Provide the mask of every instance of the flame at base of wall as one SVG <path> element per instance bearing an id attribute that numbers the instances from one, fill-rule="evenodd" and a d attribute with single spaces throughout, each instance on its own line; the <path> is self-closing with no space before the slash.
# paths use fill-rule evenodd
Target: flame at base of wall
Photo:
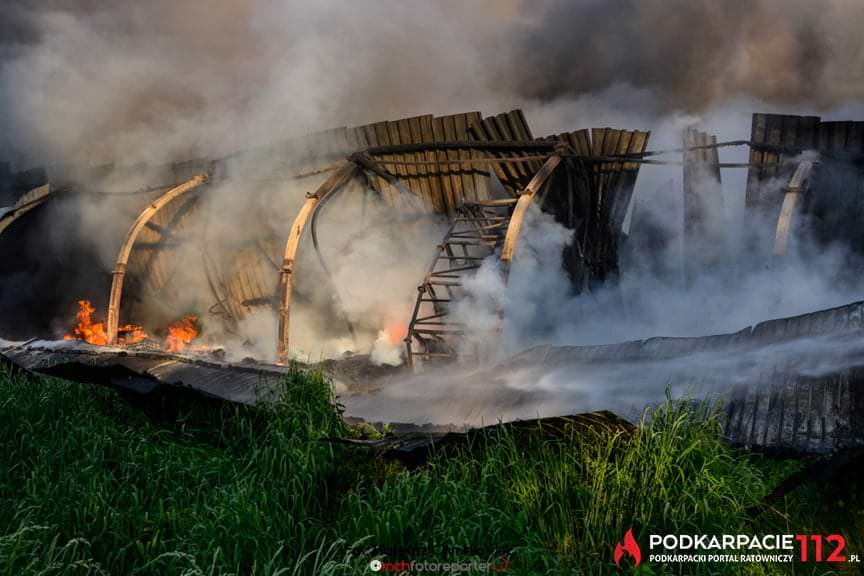
<path id="1" fill-rule="evenodd" d="M 89 300 L 78 300 L 78 309 L 76 316 L 76 326 L 64 336 L 64 340 L 80 340 L 90 344 L 103 346 L 108 344 L 108 337 L 105 322 L 94 322 L 93 317 L 95 309 Z M 139 325 L 127 324 L 118 328 L 118 340 L 125 345 L 133 344 L 148 339 L 148 335 Z"/>
<path id="2" fill-rule="evenodd" d="M 79 300 L 75 319 L 77 324 L 64 336 L 64 340 L 75 340 L 98 346 L 106 346 L 108 342 L 106 322 L 94 318 L 95 308 L 90 300 Z M 178 353 L 190 349 L 190 345 L 201 334 L 198 319 L 195 315 L 188 315 L 180 320 L 169 325 L 167 329 L 167 335 L 164 342 L 159 343 L 159 347 L 168 352 Z M 156 341 L 141 326 L 133 324 L 125 324 L 118 328 L 118 343 L 122 346 L 128 346 L 146 341 Z M 198 345 L 193 345 L 190 350 L 201 351 L 207 347 Z"/>

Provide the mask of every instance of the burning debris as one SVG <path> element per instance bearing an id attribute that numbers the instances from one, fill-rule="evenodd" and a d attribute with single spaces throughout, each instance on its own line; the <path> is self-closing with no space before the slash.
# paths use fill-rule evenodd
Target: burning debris
<path id="1" fill-rule="evenodd" d="M 67 333 L 64 337 L 65 340 L 79 340 L 84 341 L 90 344 L 103 346 L 107 344 L 108 340 L 105 328 L 105 324 L 101 322 L 95 323 L 92 320 L 92 314 L 96 311 L 89 300 L 81 300 L 78 302 L 79 310 L 76 315 L 77 324 L 71 333 Z"/>
<path id="2" fill-rule="evenodd" d="M 172 324 L 168 328 L 168 335 L 165 342 L 167 351 L 177 353 L 183 352 L 191 342 L 197 338 L 199 334 L 198 318 L 192 315 L 188 315 L 177 322 Z"/>
<path id="3" fill-rule="evenodd" d="M 76 315 L 76 324 L 72 331 L 64 336 L 64 340 L 80 340 L 96 346 L 108 346 L 108 336 L 105 322 L 93 322 L 93 316 L 95 309 L 89 300 L 80 300 L 78 303 L 79 309 Z M 124 345 L 131 345 L 142 341 L 148 338 L 147 333 L 139 326 L 131 324 L 125 324 L 118 329 L 118 339 Z"/>
<path id="4" fill-rule="evenodd" d="M 140 326 L 128 324 L 119 327 L 117 340 L 119 346 L 128 347 L 141 343 L 145 343 L 145 348 L 163 349 L 170 353 L 180 353 L 186 351 L 192 351 L 196 352 L 209 351 L 209 347 L 202 345 L 190 345 L 199 335 L 200 329 L 198 318 L 193 315 L 189 315 L 167 326 L 167 335 L 163 343 L 159 343 Z M 78 304 L 79 308 L 75 317 L 76 323 L 70 332 L 64 335 L 64 340 L 71 341 L 82 341 L 95 346 L 108 346 L 109 340 L 105 322 L 94 321 L 95 308 L 89 300 L 80 300 Z"/>
<path id="5" fill-rule="evenodd" d="M 667 390 L 685 397 L 690 391 L 708 399 L 728 394 L 720 419 L 726 436 L 732 443 L 774 451 L 821 454 L 864 446 L 864 396 L 858 391 L 864 378 L 864 301 L 843 307 L 765 322 L 733 333 L 691 338 L 659 338 L 601 346 L 564 347 L 538 346 L 492 366 L 455 365 L 410 376 L 400 369 L 372 365 L 368 356 L 353 355 L 318 365 L 335 379 L 345 416 L 352 420 L 397 425 L 401 430 L 422 427 L 424 433 L 479 427 L 498 420 L 511 421 L 576 414 L 605 407 L 628 418 L 638 419 L 644 406 L 662 401 Z M 24 368 L 85 382 L 103 382 L 135 394 L 146 394 L 156 385 L 185 388 L 208 397 L 250 405 L 276 391 L 288 368 L 253 362 L 229 363 L 204 357 L 168 356 L 133 347 L 121 355 L 109 348 L 70 347 L 48 342 L 17 343 L 0 341 L 0 356 Z"/>

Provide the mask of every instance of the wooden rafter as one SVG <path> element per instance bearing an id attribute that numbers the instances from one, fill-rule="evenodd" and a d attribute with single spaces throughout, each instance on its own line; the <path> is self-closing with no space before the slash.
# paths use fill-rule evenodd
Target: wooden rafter
<path id="1" fill-rule="evenodd" d="M 813 162 L 805 160 L 800 163 L 793 175 L 785 192 L 781 209 L 777 224 L 775 236 L 774 254 L 777 256 L 783 256 L 786 252 L 791 226 L 801 194 L 805 189 L 808 179 L 813 167 Z"/>
<path id="2" fill-rule="evenodd" d="M 128 260 L 140 232 L 157 213 L 173 200 L 200 186 L 208 181 L 208 174 L 199 174 L 166 192 L 141 212 L 129 230 L 119 252 L 113 273 L 112 284 L 109 301 L 107 327 L 108 345 L 116 345 L 122 294 Z"/>
<path id="3" fill-rule="evenodd" d="M 39 206 L 49 199 L 51 195 L 51 188 L 49 184 L 45 184 L 26 193 L 20 198 L 14 207 L 4 213 L 0 214 L 0 234 L 18 219 L 33 209 Z"/>
<path id="4" fill-rule="evenodd" d="M 294 264 L 300 240 L 308 222 L 324 199 L 329 195 L 346 185 L 351 179 L 359 173 L 359 166 L 350 161 L 338 169 L 314 192 L 308 195 L 306 200 L 295 218 L 285 245 L 282 265 L 280 273 L 280 291 L 279 326 L 277 348 L 277 363 L 284 364 L 289 361 L 290 315 L 290 309 L 293 287 Z"/>
<path id="5" fill-rule="evenodd" d="M 504 266 L 505 271 L 509 270 L 509 266 L 512 261 L 525 216 L 531 204 L 544 184 L 555 170 L 562 160 L 561 156 L 555 155 L 549 157 L 519 196 L 511 218 L 509 222 L 504 240 L 501 257 L 501 261 Z"/>

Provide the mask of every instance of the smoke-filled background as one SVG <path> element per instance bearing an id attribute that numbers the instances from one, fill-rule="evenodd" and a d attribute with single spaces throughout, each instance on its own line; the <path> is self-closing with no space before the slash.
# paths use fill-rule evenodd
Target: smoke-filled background
<path id="1" fill-rule="evenodd" d="M 3 0 L 0 7 L 0 153 L 20 170 L 36 164 L 151 163 L 220 155 L 320 129 L 416 115 L 481 110 L 488 114 L 522 106 L 536 136 L 598 125 L 652 131 L 650 148 L 680 145 L 681 129 L 694 124 L 723 140 L 747 138 L 752 111 L 821 113 L 825 119 L 859 117 L 864 96 L 864 4 L 854 0 L 592 0 L 542 3 L 508 0 L 465 2 L 281 2 L 265 0 L 106 2 L 75 0 L 32 2 Z M 652 231 L 664 240 L 661 253 L 625 252 L 621 287 L 574 299 L 558 265 L 568 232 L 538 217 L 526 232 L 526 255 L 514 269 L 510 288 L 481 285 L 487 270 L 478 275 L 478 293 L 494 300 L 517 297 L 530 304 L 505 321 L 508 352 L 537 342 L 599 343 L 658 334 L 699 334 L 735 329 L 769 317 L 798 313 L 854 299 L 857 289 L 835 282 L 836 272 L 847 256 L 845 246 L 795 251 L 782 269 L 766 268 L 762 260 L 746 258 L 748 225 L 744 218 L 744 170 L 723 171 L 724 212 L 713 215 L 727 231 L 728 253 L 740 259 L 737 267 L 706 271 L 689 284 L 681 279 L 680 169 L 643 167 L 625 230 L 635 239 Z M 336 307 L 362 325 L 374 309 L 369 334 L 391 313 L 372 297 L 383 270 L 401 270 L 386 281 L 395 295 L 416 285 L 429 258 L 419 246 L 434 246 L 438 223 L 430 222 L 408 233 L 410 249 L 394 250 L 393 235 L 361 244 L 362 228 L 332 232 L 331 248 L 365 253 L 381 266 L 360 282 L 349 258 L 333 272 L 346 291 Z M 109 267 L 123 230 L 109 234 L 111 215 L 88 209 L 81 226 L 103 238 Z M 326 334 L 302 351 L 311 357 L 342 351 L 336 334 Z M 271 228 L 281 235 L 298 208 L 302 191 L 282 205 L 285 215 Z M 272 318 L 263 318 L 247 329 L 265 335 L 273 332 Z M 721 161 L 745 161 L 746 149 L 722 150 Z M 227 209 L 223 228 L 238 224 L 236 210 Z M 395 362 L 392 350 L 379 352 L 379 359 Z M 313 315 L 305 324 L 313 331 L 321 319 Z M 330 209 L 331 230 L 343 229 Z M 384 210 L 376 218 L 395 218 Z M 241 226 L 259 226 L 254 218 Z"/>
<path id="2" fill-rule="evenodd" d="M 329 1 L 309 3 L 254 0 L 103 2 L 92 0 L 4 0 L 0 7 L 0 107 L 4 129 L 0 135 L 0 156 L 30 162 L 50 160 L 161 159 L 203 155 L 262 143 L 313 130 L 417 114 L 526 106 L 530 122 L 539 133 L 591 124 L 611 123 L 653 128 L 658 119 L 677 113 L 704 113 L 742 97 L 770 106 L 820 111 L 859 103 L 864 89 L 864 53 L 860 31 L 864 7 L 854 0 L 728 0 L 589 0 L 535 3 L 497 0 L 470 2 Z"/>

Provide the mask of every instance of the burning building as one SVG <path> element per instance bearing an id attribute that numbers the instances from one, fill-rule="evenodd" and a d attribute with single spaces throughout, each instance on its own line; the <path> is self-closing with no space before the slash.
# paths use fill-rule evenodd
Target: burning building
<path id="1" fill-rule="evenodd" d="M 104 211 L 116 236 L 87 240 L 64 238 L 30 258 L 6 262 L 6 280 L 44 262 L 46 254 L 65 261 L 90 283 L 86 289 L 68 286 L 68 293 L 57 297 L 54 287 L 68 271 L 42 268 L 28 279 L 28 291 L 11 291 L 3 303 L 11 310 L 41 310 L 20 320 L 9 312 L 4 332 L 11 337 L 51 337 L 51 324 L 69 315 L 70 303 L 86 296 L 105 320 L 104 334 L 87 340 L 97 344 L 116 344 L 134 325 L 154 334 L 189 312 L 200 316 L 205 330 L 223 339 L 242 334 L 242 322 L 261 312 L 278 317 L 278 336 L 269 343 L 283 363 L 290 357 L 292 309 L 311 300 L 343 335 L 360 343 L 381 331 L 390 344 L 408 339 L 408 359 L 455 354 L 455 344 L 446 342 L 455 329 L 447 324 L 447 302 L 456 298 L 461 278 L 471 274 L 486 256 L 497 254 L 505 264 L 512 260 L 523 220 L 531 204 L 544 207 L 558 222 L 590 239 L 590 245 L 577 244 L 563 262 L 578 289 L 601 283 L 617 269 L 617 236 L 632 194 L 639 163 L 620 161 L 629 155 L 638 158 L 646 149 L 648 133 L 608 129 L 583 130 L 535 139 L 520 110 L 489 117 L 474 113 L 437 117 L 425 116 L 329 131 L 224 158 L 158 167 L 102 167 L 67 176 L 36 199 L 29 193 L 4 217 L 8 245 L 33 246 L 32 231 L 43 230 L 51 205 L 93 193 L 88 182 L 143 182 L 139 192 L 101 190 L 98 206 L 79 201 L 75 209 Z M 362 314 L 351 314 L 364 303 L 347 302 L 346 285 L 339 285 L 326 261 L 335 241 L 361 255 L 363 238 L 382 230 L 397 244 L 413 235 L 417 266 L 406 295 L 402 278 L 387 302 L 372 302 Z M 338 211 L 354 221 L 352 234 L 322 233 L 324 206 L 343 203 Z M 79 250 L 87 244 L 98 249 L 119 243 L 112 267 L 110 289 L 106 270 Z M 137 213 L 120 240 L 118 215 Z M 358 264 L 373 274 L 378 263 L 373 260 Z M 434 263 L 426 275 L 415 273 L 429 266 L 430 256 Z M 62 255 L 73 244 L 74 253 Z M 175 183 L 158 187 L 166 179 Z"/>
<path id="2" fill-rule="evenodd" d="M 782 269 L 791 246 L 807 251 L 843 242 L 845 268 L 835 271 L 838 283 L 860 264 L 858 215 L 864 123 L 822 122 L 819 118 L 754 114 L 750 139 L 719 143 L 715 135 L 685 130 L 680 149 L 648 150 L 649 132 L 606 128 L 584 129 L 536 138 L 520 109 L 491 117 L 477 113 L 418 117 L 326 131 L 218 158 L 155 166 L 51 167 L 22 174 L 2 173 L 8 207 L 0 217 L 3 295 L 0 334 L 12 339 L 64 337 L 102 346 L 185 354 L 197 351 L 284 364 L 291 358 L 313 361 L 347 352 L 369 354 L 376 364 L 428 365 L 502 361 L 502 342 L 515 330 L 522 302 L 517 291 L 483 304 L 477 287 L 487 273 L 504 289 L 531 245 L 530 230 L 542 223 L 563 239 L 551 256 L 551 276 L 560 275 L 573 302 L 591 302 L 595 295 L 615 294 L 619 309 L 629 306 L 619 282 L 626 259 L 649 260 L 669 245 L 668 229 L 649 232 L 650 220 L 633 197 L 640 169 L 647 164 L 683 167 L 680 261 L 671 268 L 684 290 L 707 277 L 740 275 L 743 264 Z M 854 424 L 860 399 L 853 384 L 857 368 L 846 364 L 832 384 L 768 362 L 779 378 L 730 407 L 730 428 L 743 442 L 796 446 L 799 420 L 815 418 L 801 436 L 819 450 L 858 438 Z M 700 352 L 722 352 L 730 342 L 755 342 L 747 338 L 672 339 L 544 352 L 543 358 L 571 359 L 582 367 L 616 358 L 623 364 L 688 356 L 698 340 Z M 723 219 L 721 168 L 747 168 L 745 240 L 733 249 Z M 858 330 L 852 307 L 825 329 L 790 319 L 789 338 L 832 336 Z M 728 146 L 749 146 L 749 162 L 721 163 L 718 151 Z M 486 306 L 489 321 L 475 322 L 477 309 Z M 528 283 L 542 285 L 542 274 L 534 268 Z M 519 346 L 557 341 L 522 338 Z M 774 326 L 771 342 L 786 341 Z M 694 382 L 686 369 L 674 378 Z M 786 434 L 782 419 L 796 421 Z"/>

